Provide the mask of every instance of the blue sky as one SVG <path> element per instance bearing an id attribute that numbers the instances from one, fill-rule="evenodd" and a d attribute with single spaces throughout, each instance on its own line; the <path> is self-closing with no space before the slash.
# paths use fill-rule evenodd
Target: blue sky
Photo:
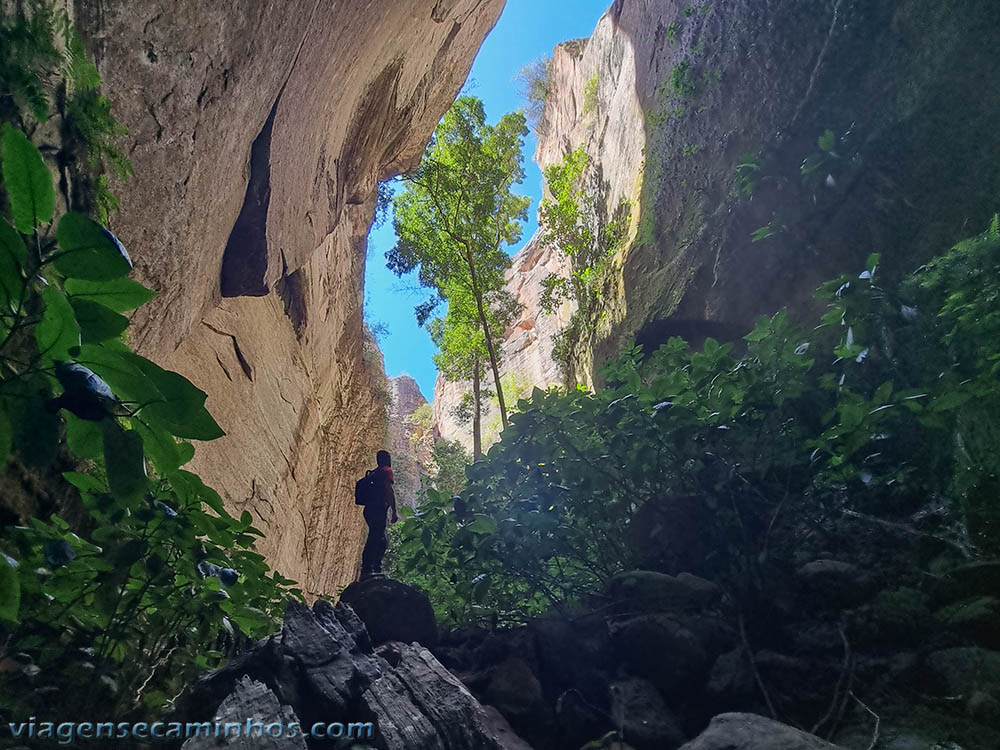
<path id="1" fill-rule="evenodd" d="M 550 53 L 556 44 L 572 39 L 589 36 L 612 0 L 508 0 L 505 10 L 477 56 L 463 92 L 477 96 L 484 101 L 488 119 L 494 123 L 506 112 L 520 109 L 522 105 L 514 78 L 525 64 Z M 436 372 L 432 359 L 435 349 L 426 331 L 415 324 L 414 307 L 429 296 L 427 290 L 418 288 L 415 276 L 398 278 L 385 267 L 384 254 L 396 243 L 391 219 L 370 234 L 366 274 L 366 320 L 384 325 L 388 331 L 379 338 L 387 374 L 391 377 L 406 373 L 417 381 L 425 397 L 431 400 Z M 540 197 L 542 177 L 533 160 L 535 141 L 533 133 L 525 141 L 525 180 L 517 191 L 533 198 L 529 211 L 530 221 L 525 225 L 522 243 L 528 240 L 536 229 L 535 214 Z"/>

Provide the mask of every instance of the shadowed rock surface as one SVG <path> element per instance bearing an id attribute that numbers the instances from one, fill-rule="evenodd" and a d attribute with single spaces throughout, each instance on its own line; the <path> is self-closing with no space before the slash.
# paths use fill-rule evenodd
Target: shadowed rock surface
<path id="1" fill-rule="evenodd" d="M 523 750 L 526 746 L 496 713 L 488 714 L 465 687 L 423 646 L 399 644 L 398 661 L 394 666 L 373 652 L 364 626 L 348 605 L 333 607 L 321 600 L 311 609 L 295 603 L 289 607 L 282 632 L 190 687 L 178 702 L 178 712 L 171 720 L 189 722 L 211 720 L 213 716 L 245 722 L 248 717 L 266 723 L 298 719 L 307 728 L 318 722 L 373 722 L 375 735 L 361 744 L 384 750 Z M 261 744 L 234 744 L 241 747 L 280 748 L 301 748 L 303 743 L 268 744 L 264 737 Z M 213 746 L 199 742 L 185 744 L 185 750 Z"/>
<path id="2" fill-rule="evenodd" d="M 405 643 L 418 642 L 429 647 L 436 645 L 439 636 L 432 606 L 427 596 L 410 586 L 383 576 L 373 576 L 351 584 L 342 592 L 340 601 L 350 606 L 365 625 L 373 643 L 380 644 L 389 641 L 399 641 Z"/>

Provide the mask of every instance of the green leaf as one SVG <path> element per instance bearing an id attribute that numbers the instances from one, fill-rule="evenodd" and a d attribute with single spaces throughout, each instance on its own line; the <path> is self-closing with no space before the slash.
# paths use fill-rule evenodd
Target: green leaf
<path id="1" fill-rule="evenodd" d="M 46 407 L 51 394 L 47 380 L 42 375 L 15 381 L 11 388 L 11 397 L 6 402 L 6 410 L 11 426 L 13 448 L 27 465 L 37 468 L 49 465 L 55 458 L 58 452 L 60 419 Z"/>
<path id="2" fill-rule="evenodd" d="M 113 495 L 118 499 L 126 503 L 131 503 L 142 497 L 147 488 L 147 478 L 142 439 L 136 431 L 123 429 L 115 420 L 107 419 L 102 423 L 104 430 L 104 454 L 109 486 Z"/>
<path id="3" fill-rule="evenodd" d="M 32 234 L 37 226 L 52 220 L 55 204 L 55 195 L 51 174 L 38 150 L 22 132 L 5 123 L 2 129 L 2 146 L 0 152 L 4 184 L 9 198 L 14 226 L 23 234 Z"/>
<path id="4" fill-rule="evenodd" d="M 164 398 L 155 385 L 137 365 L 135 361 L 138 357 L 117 342 L 109 341 L 102 345 L 82 345 L 77 361 L 89 368 L 106 381 L 119 399 L 130 402 L 141 403 L 159 400 Z"/>
<path id="5" fill-rule="evenodd" d="M 103 433 L 100 423 L 81 419 L 68 412 L 65 414 L 66 428 L 66 442 L 71 452 L 79 458 L 92 459 L 100 459 L 103 455 Z"/>
<path id="6" fill-rule="evenodd" d="M 55 359 L 70 360 L 69 350 L 80 345 L 80 330 L 69 301 L 59 289 L 50 285 L 43 290 L 41 295 L 44 305 L 44 310 L 40 321 L 35 327 L 35 337 L 39 353 L 50 360 Z"/>
<path id="7" fill-rule="evenodd" d="M 180 462 L 179 466 L 183 466 L 192 460 L 195 454 L 195 447 L 190 443 L 181 441 L 183 442 L 178 443 L 178 450 Z"/>
<path id="8" fill-rule="evenodd" d="M 23 240 L 17 232 L 6 220 L 0 219 L 0 307 L 12 310 L 16 308 L 25 288 L 23 269 L 27 254 Z"/>
<path id="9" fill-rule="evenodd" d="M 495 520 L 489 516 L 479 515 L 469 524 L 465 528 L 474 533 L 481 534 L 491 534 L 495 533 L 497 529 L 497 525 Z"/>
<path id="10" fill-rule="evenodd" d="M 169 428 L 174 435 L 183 438 L 207 441 L 222 437 L 224 433 L 204 406 L 207 395 L 178 373 L 165 370 L 154 363 L 136 355 L 130 355 L 130 359 L 156 387 L 162 398 L 143 409 L 143 415 L 160 422 Z"/>
<path id="11" fill-rule="evenodd" d="M 17 622 L 20 605 L 20 584 L 16 570 L 7 560 L 4 555 L 0 560 L 0 620 Z"/>
<path id="12" fill-rule="evenodd" d="M 106 489 L 102 482 L 92 475 L 76 472 L 64 472 L 62 475 L 65 480 L 75 487 L 81 492 L 91 492 L 98 493 L 106 491 Z"/>
<path id="13" fill-rule="evenodd" d="M 158 473 L 163 476 L 177 470 L 182 464 L 182 458 L 179 445 L 171 434 L 165 430 L 159 430 L 151 428 L 140 419 L 132 420 L 134 429 L 140 434 L 145 452 L 149 457 Z"/>
<path id="14" fill-rule="evenodd" d="M 84 215 L 72 212 L 63 215 L 58 224 L 56 234 L 60 249 L 52 258 L 53 265 L 66 277 L 96 281 L 104 281 L 126 276 L 132 269 L 131 261 L 121 245 L 108 230 Z"/>
<path id="15" fill-rule="evenodd" d="M 137 308 L 147 303 L 156 296 L 156 292 L 129 278 L 122 277 L 106 281 L 91 281 L 73 278 L 67 280 L 65 284 L 65 290 L 74 302 L 78 300 L 86 300 L 99 303 L 116 312 L 121 313 Z"/>
<path id="16" fill-rule="evenodd" d="M 91 300 L 71 297 L 70 301 L 76 320 L 80 327 L 82 343 L 99 343 L 109 339 L 116 339 L 126 330 L 129 324 L 129 319 L 105 306 Z"/>
<path id="17" fill-rule="evenodd" d="M 933 412 L 941 412 L 950 410 L 958 407 L 964 404 L 972 398 L 972 394 L 967 391 L 962 391 L 956 390 L 947 392 L 941 396 L 932 401 L 930 407 Z"/>
<path id="18" fill-rule="evenodd" d="M 832 130 L 827 129 L 818 139 L 818 147 L 823 151 L 829 153 L 834 150 L 836 141 L 835 136 Z"/>

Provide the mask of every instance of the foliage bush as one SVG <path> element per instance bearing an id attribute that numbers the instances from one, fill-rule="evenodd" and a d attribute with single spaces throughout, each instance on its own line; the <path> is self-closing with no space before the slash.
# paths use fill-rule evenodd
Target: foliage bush
<path id="1" fill-rule="evenodd" d="M 631 218 L 631 207 L 626 200 L 621 203 L 612 218 L 603 215 L 602 187 L 588 182 L 587 166 L 590 160 L 581 146 L 566 155 L 562 162 L 549 166 L 544 173 L 547 189 L 551 195 L 541 202 L 539 214 L 543 242 L 557 248 L 571 260 L 570 275 L 551 275 L 543 279 L 540 306 L 547 313 L 551 313 L 566 299 L 572 300 L 577 307 L 565 329 L 558 334 L 553 353 L 553 358 L 567 370 L 573 348 L 587 329 L 593 327 L 599 314 L 600 293 L 609 261 L 622 247 L 626 239 Z"/>
<path id="2" fill-rule="evenodd" d="M 0 9 L 0 121 L 12 122 L 30 133 L 32 124 L 48 121 L 54 107 L 61 119 L 60 150 L 56 158 L 61 169 L 73 169 L 73 180 L 64 185 L 69 203 L 77 210 L 93 211 L 104 223 L 119 204 L 111 189 L 110 174 L 123 183 L 132 176 L 132 165 L 115 142 L 128 131 L 112 116 L 110 101 L 101 94 L 99 72 L 86 53 L 81 38 L 72 25 L 65 10 L 55 10 L 45 0 L 29 0 L 10 9 Z"/>
<path id="3" fill-rule="evenodd" d="M 124 341 L 130 320 L 124 315 L 152 299 L 154 293 L 128 277 L 132 263 L 120 242 L 105 228 L 81 213 L 55 214 L 56 199 L 51 175 L 35 145 L 18 129 L 5 124 L 0 145 L 0 164 L 11 221 L 0 218 L 0 457 L 57 478 L 63 466 L 62 479 L 78 491 L 84 521 L 73 526 L 57 515 L 30 518 L 25 526 L 7 527 L 0 538 L 0 662 L 0 703 L 15 716 L 42 713 L 58 703 L 61 719 L 92 718 L 96 707 L 108 718 L 163 707 L 195 672 L 219 664 L 227 641 L 231 647 L 275 629 L 292 583 L 273 572 L 252 546 L 260 535 L 249 512 L 232 518 L 218 494 L 183 467 L 195 455 L 191 440 L 212 440 L 224 434 L 204 406 L 206 395 L 183 377 L 132 352 Z"/>
<path id="4" fill-rule="evenodd" d="M 676 337 L 647 358 L 639 347 L 628 348 L 602 372 L 609 385 L 598 392 L 535 390 L 485 459 L 468 468 L 469 485 L 456 503 L 436 494 L 398 529 L 404 576 L 442 601 L 439 614 L 451 623 L 485 618 L 518 622 L 548 607 L 570 608 L 601 592 L 612 575 L 641 563 L 629 538 L 634 519 L 645 503 L 682 495 L 700 498 L 711 519 L 702 531 L 713 542 L 712 575 L 734 592 L 752 595 L 768 560 L 794 553 L 794 545 L 770 546 L 776 523 L 803 527 L 846 514 L 906 518 L 922 509 L 946 504 L 949 514 L 938 535 L 969 554 L 996 554 L 1000 534 L 996 501 L 1000 348 L 996 299 L 1000 291 L 1000 231 L 996 220 L 985 234 L 964 241 L 892 289 L 881 284 L 877 255 L 870 257 L 864 270 L 827 282 L 817 293 L 828 306 L 818 328 L 796 326 L 785 311 L 760 320 L 739 348 L 709 339 L 698 353 Z"/>
<path id="5" fill-rule="evenodd" d="M 586 81 L 583 93 L 583 102 L 582 111 L 585 116 L 596 109 L 598 101 L 599 77 L 597 73 L 592 76 Z"/>

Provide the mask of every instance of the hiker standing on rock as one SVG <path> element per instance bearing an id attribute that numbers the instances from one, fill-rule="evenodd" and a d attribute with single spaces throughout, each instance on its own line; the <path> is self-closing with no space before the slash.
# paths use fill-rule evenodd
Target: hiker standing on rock
<path id="1" fill-rule="evenodd" d="M 390 454 L 383 449 L 376 453 L 377 468 L 366 472 L 365 476 L 356 483 L 355 496 L 356 504 L 364 506 L 364 518 L 368 526 L 368 536 L 362 555 L 362 578 L 382 573 L 382 561 L 388 542 L 386 534 L 387 518 L 387 511 L 391 510 L 391 524 L 399 520 L 393 488 L 393 477 Z"/>

